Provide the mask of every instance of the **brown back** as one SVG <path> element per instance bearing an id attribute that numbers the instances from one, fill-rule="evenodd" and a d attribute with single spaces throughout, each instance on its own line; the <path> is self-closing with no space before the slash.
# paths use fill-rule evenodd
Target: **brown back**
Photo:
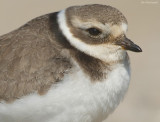
<path id="1" fill-rule="evenodd" d="M 37 18 L 31 21 L 22 27 L 10 33 L 0 37 L 0 101 L 3 100 L 10 102 L 21 97 L 38 91 L 39 94 L 43 94 L 56 82 L 62 80 L 63 76 L 71 67 L 70 61 L 61 54 L 63 51 L 63 46 L 59 43 L 57 41 L 55 37 L 54 33 L 51 32 L 50 25 L 49 15 L 45 15 Z M 56 19 L 55 22 L 55 27 L 57 26 Z M 55 14 L 54 16 L 56 16 L 56 12 Z"/>

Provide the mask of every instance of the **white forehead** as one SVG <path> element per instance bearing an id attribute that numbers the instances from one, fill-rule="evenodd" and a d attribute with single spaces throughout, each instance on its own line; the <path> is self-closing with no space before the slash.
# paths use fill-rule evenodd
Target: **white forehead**
<path id="1" fill-rule="evenodd" d="M 71 21 L 73 25 L 73 26 L 79 28 L 83 29 L 87 29 L 92 27 L 96 27 L 102 30 L 103 30 L 104 33 L 109 33 L 113 35 L 115 37 L 120 36 L 118 35 L 125 34 L 127 31 L 127 24 L 123 22 L 120 24 L 113 25 L 109 23 L 105 23 L 105 24 L 102 23 L 92 19 L 92 20 L 90 19 L 86 21 L 84 21 L 79 18 L 74 17 L 74 19 L 73 17 Z"/>
<path id="2" fill-rule="evenodd" d="M 128 27 L 128 25 L 126 23 L 122 23 L 121 25 L 122 29 L 126 34 Z"/>
<path id="3" fill-rule="evenodd" d="M 122 23 L 119 25 L 112 25 L 110 26 L 111 34 L 115 37 L 116 37 L 122 34 L 126 34 L 127 30 L 128 27 L 126 23 Z"/>

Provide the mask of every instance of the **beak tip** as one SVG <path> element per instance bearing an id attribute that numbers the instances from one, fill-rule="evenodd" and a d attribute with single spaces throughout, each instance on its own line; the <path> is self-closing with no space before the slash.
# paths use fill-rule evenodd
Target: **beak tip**
<path id="1" fill-rule="evenodd" d="M 140 52 L 143 52 L 141 48 Z"/>
<path id="2" fill-rule="evenodd" d="M 130 40 L 131 39 L 126 38 L 123 40 L 117 41 L 116 44 L 117 45 L 121 46 L 123 49 L 128 50 L 135 52 L 142 52 L 142 49 L 137 45 Z"/>
<path id="3" fill-rule="evenodd" d="M 142 50 L 138 45 L 137 48 L 136 52 L 142 52 Z"/>

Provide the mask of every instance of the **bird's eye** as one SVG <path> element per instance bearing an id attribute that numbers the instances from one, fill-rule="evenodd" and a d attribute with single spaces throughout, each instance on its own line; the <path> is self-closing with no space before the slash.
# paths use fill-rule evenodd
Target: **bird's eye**
<path id="1" fill-rule="evenodd" d="M 88 33 L 93 36 L 97 36 L 102 33 L 101 32 L 101 31 L 95 28 L 90 28 L 86 30 L 88 31 Z"/>

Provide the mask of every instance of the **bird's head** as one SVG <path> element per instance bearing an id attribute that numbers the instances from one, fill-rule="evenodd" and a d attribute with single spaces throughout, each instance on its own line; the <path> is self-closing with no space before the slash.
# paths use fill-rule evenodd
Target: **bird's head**
<path id="1" fill-rule="evenodd" d="M 110 6 L 94 4 L 93 5 L 77 6 L 70 7 L 66 9 L 59 12 L 58 17 L 58 22 L 61 30 L 64 35 L 70 43 L 73 46 L 79 50 L 89 55 L 99 59 L 107 62 L 114 61 L 122 60 L 125 56 L 126 52 L 126 50 L 128 50 L 136 52 L 140 52 L 142 51 L 140 47 L 135 44 L 130 40 L 126 37 L 127 27 L 127 21 L 123 14 L 118 10 L 117 9 Z"/>

